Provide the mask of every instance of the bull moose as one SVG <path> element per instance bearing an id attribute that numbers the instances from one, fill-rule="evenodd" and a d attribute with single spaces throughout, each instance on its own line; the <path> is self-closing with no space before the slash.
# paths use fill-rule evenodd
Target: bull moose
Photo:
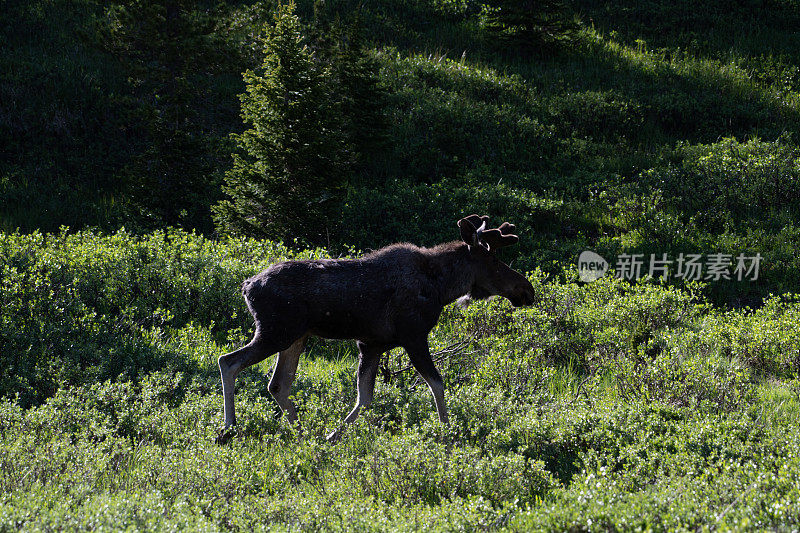
<path id="1" fill-rule="evenodd" d="M 461 240 L 424 248 L 405 243 L 391 245 L 356 259 L 301 260 L 280 262 L 243 282 L 243 296 L 255 322 L 255 335 L 246 346 L 221 356 L 218 361 L 223 389 L 225 426 L 219 440 L 224 441 L 225 430 L 235 424 L 234 399 L 234 380 L 242 370 L 277 352 L 278 356 L 268 389 L 290 421 L 295 422 L 298 416 L 289 395 L 300 355 L 308 338 L 313 335 L 330 339 L 356 339 L 359 352 L 356 405 L 344 420 L 351 424 L 372 401 L 376 375 L 382 354 L 395 347 L 404 347 L 414 367 L 431 389 L 440 421 L 447 424 L 443 381 L 432 360 L 427 337 L 436 324 L 444 307 L 462 296 L 483 300 L 497 294 L 506 298 L 516 307 L 533 304 L 534 290 L 528 279 L 502 262 L 495 253 L 498 249 L 516 243 L 515 226 L 506 222 L 494 229 L 487 229 L 488 216 L 471 215 L 458 221 Z M 337 440 L 339 429 L 328 436 L 329 440 Z"/>

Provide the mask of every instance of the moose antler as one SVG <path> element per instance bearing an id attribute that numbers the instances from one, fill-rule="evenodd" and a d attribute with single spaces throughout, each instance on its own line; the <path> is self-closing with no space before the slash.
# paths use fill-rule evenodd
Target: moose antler
<path id="1" fill-rule="evenodd" d="M 463 219 L 471 224 L 476 230 L 476 237 L 479 243 L 491 251 L 507 246 L 514 245 L 519 239 L 515 233 L 516 229 L 515 225 L 505 222 L 498 228 L 492 229 L 486 229 L 488 222 L 488 216 L 479 216 L 473 214 Z"/>
<path id="2" fill-rule="evenodd" d="M 472 224 L 477 230 L 481 225 L 488 224 L 489 216 L 479 216 L 474 214 L 466 217 L 462 220 L 466 220 Z"/>

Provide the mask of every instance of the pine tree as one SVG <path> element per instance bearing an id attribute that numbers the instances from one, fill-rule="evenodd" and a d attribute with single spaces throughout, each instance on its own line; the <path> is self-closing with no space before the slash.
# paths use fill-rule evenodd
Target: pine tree
<path id="1" fill-rule="evenodd" d="M 569 42 L 574 39 L 579 26 L 563 0 L 489 0 L 483 7 L 482 17 L 484 26 L 500 45 L 518 48 L 527 53 L 548 51 L 559 42 Z"/>
<path id="2" fill-rule="evenodd" d="M 314 18 L 309 32 L 317 60 L 325 63 L 330 72 L 332 81 L 337 88 L 335 100 L 342 121 L 341 128 L 347 139 L 350 151 L 348 161 L 352 169 L 363 170 L 367 159 L 381 151 L 385 146 L 388 126 L 384 112 L 389 94 L 379 83 L 378 64 L 368 52 L 359 10 L 352 12 L 345 20 L 341 19 L 327 1 L 317 0 L 314 5 Z"/>
<path id="3" fill-rule="evenodd" d="M 137 149 L 120 175 L 125 184 L 125 209 L 130 217 L 147 227 L 168 224 L 198 226 L 208 219 L 208 204 L 218 186 L 209 176 L 213 174 L 215 165 L 213 141 L 204 128 L 197 102 L 207 100 L 210 95 L 208 88 L 197 81 L 212 75 L 217 69 L 219 43 L 213 38 L 213 19 L 190 0 L 124 0 L 109 5 L 99 28 L 99 37 L 104 48 L 115 57 L 128 75 L 131 95 L 120 97 L 120 108 L 127 110 L 129 121 L 134 124 L 138 140 Z"/>
<path id="4" fill-rule="evenodd" d="M 312 243 L 325 243 L 332 213 L 344 182 L 344 165 L 347 143 L 340 127 L 341 119 L 331 94 L 330 71 L 316 60 L 304 40 L 294 3 L 278 6 L 273 24 L 265 26 L 262 41 L 264 52 L 263 64 L 257 70 L 245 72 L 246 92 L 240 96 L 242 117 L 249 129 L 234 136 L 237 147 L 232 168 L 227 172 L 223 189 L 228 197 L 214 207 L 216 225 L 221 232 L 288 241 L 299 235 Z"/>

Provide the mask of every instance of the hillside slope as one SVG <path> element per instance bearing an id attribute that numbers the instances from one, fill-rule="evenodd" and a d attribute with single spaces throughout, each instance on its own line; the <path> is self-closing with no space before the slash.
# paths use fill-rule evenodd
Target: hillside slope
<path id="1" fill-rule="evenodd" d="M 569 3 L 582 28 L 572 43 L 534 53 L 496 45 L 483 26 L 477 2 L 390 1 L 361 7 L 360 16 L 387 92 L 388 141 L 363 161 L 353 176 L 338 220 L 328 220 L 329 247 L 374 248 L 400 239 L 429 244 L 448 238 L 454 219 L 473 211 L 515 221 L 524 231 L 522 268 L 541 266 L 555 273 L 589 246 L 611 259 L 621 253 L 743 253 L 767 256 L 760 281 L 746 286 L 717 283 L 709 291 L 718 302 L 757 305 L 763 295 L 792 289 L 798 241 L 797 214 L 798 45 L 793 29 L 800 16 L 793 2 L 775 2 L 766 10 L 744 1 L 724 10 L 682 2 Z M 259 61 L 252 40 L 272 12 L 269 3 L 198 4 L 185 9 L 181 30 L 168 50 L 177 57 L 193 49 L 192 61 L 180 63 L 180 87 L 170 89 L 159 69 L 173 57 L 132 38 L 159 31 L 159 23 L 143 21 L 120 37 L 107 29 L 115 20 L 113 8 L 90 0 L 61 0 L 47 3 L 8 3 L 1 63 L 8 73 L 0 87 L 0 137 L 7 155 L 0 166 L 0 223 L 4 229 L 55 230 L 62 225 L 145 230 L 170 224 L 212 233 L 209 207 L 221 197 L 221 177 L 231 164 L 229 133 L 239 130 L 237 94 L 244 89 L 239 72 Z M 345 14 L 356 8 L 352 2 L 338 1 L 329 9 Z M 180 118 L 177 127 L 160 122 L 161 113 Z M 300 4 L 301 16 L 311 18 L 311 6 Z"/>

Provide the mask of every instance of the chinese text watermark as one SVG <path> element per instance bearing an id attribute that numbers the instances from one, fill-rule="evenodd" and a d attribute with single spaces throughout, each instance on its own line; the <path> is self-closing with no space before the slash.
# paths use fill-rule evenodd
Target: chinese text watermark
<path id="1" fill-rule="evenodd" d="M 631 254 L 626 253 L 618 255 L 614 267 L 616 277 L 621 279 L 636 280 L 646 275 L 668 279 L 719 281 L 720 280 L 754 281 L 758 279 L 762 257 L 759 252 L 750 257 L 742 253 L 737 255 L 721 253 L 699 254 L 689 254 L 679 253 L 677 257 L 671 257 L 666 254 Z M 597 253 L 587 250 L 579 254 L 578 265 L 580 279 L 587 282 L 597 280 L 604 276 L 610 267 L 609 263 Z"/>

